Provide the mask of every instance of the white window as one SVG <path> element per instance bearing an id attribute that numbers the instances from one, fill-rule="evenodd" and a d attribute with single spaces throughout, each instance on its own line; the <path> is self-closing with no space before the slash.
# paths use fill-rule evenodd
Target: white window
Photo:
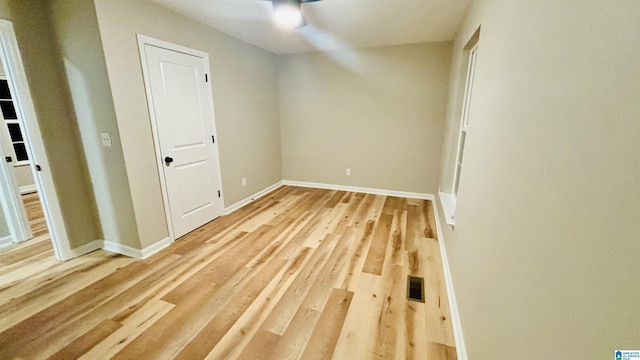
<path id="1" fill-rule="evenodd" d="M 455 162 L 453 180 L 450 193 L 440 193 L 440 197 L 447 223 L 453 225 L 455 217 L 455 211 L 461 175 L 463 169 L 463 165 L 465 144 L 468 137 L 469 127 L 469 118 L 474 79 L 478 47 L 477 42 L 477 34 L 471 40 L 476 42 L 468 51 L 467 63 L 464 90 L 462 94 L 462 105 L 460 113 L 460 128 L 458 138 Z"/>
<path id="2" fill-rule="evenodd" d="M 15 105 L 6 77 L 0 77 L 0 108 L 4 121 L 4 125 L 7 130 L 12 146 L 12 154 L 6 154 L 12 157 L 15 165 L 21 165 L 28 164 L 29 160 L 25 142 Z"/>
<path id="3" fill-rule="evenodd" d="M 461 117 L 461 123 L 457 150 L 456 163 L 453 182 L 452 195 L 457 198 L 459 183 L 463 165 L 463 158 L 465 143 L 467 136 L 469 121 L 469 114 L 471 98 L 472 94 L 475 68 L 477 53 L 477 44 L 469 51 L 469 57 L 464 96 Z"/>

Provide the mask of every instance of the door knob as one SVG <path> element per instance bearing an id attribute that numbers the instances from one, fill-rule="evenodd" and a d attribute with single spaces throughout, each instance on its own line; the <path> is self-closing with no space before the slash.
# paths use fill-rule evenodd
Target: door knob
<path id="1" fill-rule="evenodd" d="M 164 160 L 167 165 L 168 165 L 174 161 L 175 160 L 171 157 L 167 156 Z"/>

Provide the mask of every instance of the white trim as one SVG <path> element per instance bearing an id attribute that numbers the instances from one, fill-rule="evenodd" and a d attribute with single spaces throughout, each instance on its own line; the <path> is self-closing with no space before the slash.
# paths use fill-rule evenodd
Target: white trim
<path id="1" fill-rule="evenodd" d="M 163 239 L 142 249 L 141 252 L 141 259 L 145 259 L 170 246 L 173 242 L 172 238 L 167 237 Z"/>
<path id="2" fill-rule="evenodd" d="M 19 189 L 20 194 L 23 195 L 37 192 L 37 189 L 35 184 L 30 185 L 20 186 Z"/>
<path id="3" fill-rule="evenodd" d="M 444 239 L 439 217 L 438 207 L 436 201 L 432 201 L 432 205 L 434 213 L 439 242 L 441 257 L 443 266 L 443 270 L 449 303 L 451 319 L 454 335 L 458 360 L 468 360 L 468 358 L 461 324 L 459 310 L 457 304 L 450 268 L 446 251 Z"/>
<path id="4" fill-rule="evenodd" d="M 10 235 L 0 238 L 0 248 L 3 248 L 9 246 L 13 244 L 13 237 Z"/>
<path id="5" fill-rule="evenodd" d="M 164 175 L 163 158 L 160 146 L 155 111 L 151 89 L 151 82 L 149 76 L 147 59 L 145 49 L 145 45 L 149 45 L 203 58 L 205 65 L 205 71 L 209 78 L 209 82 L 212 83 L 209 57 L 208 53 L 186 47 L 154 38 L 137 33 L 138 46 L 142 69 L 147 102 L 154 141 L 154 145 L 157 163 L 158 173 L 160 179 L 161 185 L 164 209 L 169 233 L 169 238 L 174 241 L 175 237 L 168 196 L 166 191 L 167 187 Z M 219 151 L 219 141 L 214 142 L 214 158 L 217 166 L 218 182 L 220 187 L 221 215 L 225 215 L 224 202 L 224 194 L 222 181 L 221 166 Z M 215 112 L 213 106 L 213 95 L 211 85 L 205 87 L 210 100 L 210 112 L 212 116 L 212 134 L 218 140 L 215 118 Z"/>
<path id="6" fill-rule="evenodd" d="M 445 220 L 448 225 L 455 225 L 455 218 L 454 216 L 456 204 L 456 200 L 455 195 L 442 192 L 440 192 L 439 195 L 440 200 L 443 210 L 445 216 Z"/>
<path id="7" fill-rule="evenodd" d="M 103 242 L 100 240 L 94 240 L 94 241 L 71 250 L 70 253 L 73 258 L 81 256 L 102 248 Z"/>
<path id="8" fill-rule="evenodd" d="M 135 258 L 142 259 L 142 252 L 140 249 L 136 249 L 119 243 L 108 241 L 103 241 L 102 248 L 107 251 L 116 253 Z"/>
<path id="9" fill-rule="evenodd" d="M 0 20 L 0 44 L 5 55 L 3 60 L 6 73 L 9 74 L 8 81 L 10 88 L 13 92 L 15 98 L 16 110 L 23 121 L 23 134 L 28 142 L 27 150 L 31 161 L 41 166 L 41 171 L 35 171 L 35 167 L 31 167 L 35 183 L 41 197 L 44 214 L 52 242 L 56 258 L 60 260 L 66 260 L 73 257 L 68 238 L 49 165 L 48 157 L 43 143 L 38 121 L 29 89 L 28 83 L 12 23 L 6 20 Z"/>
<path id="10" fill-rule="evenodd" d="M 227 215 L 252 202 L 253 201 L 271 192 L 284 185 L 282 180 L 276 183 L 260 191 L 259 191 L 252 195 L 224 209 L 224 215 Z"/>
<path id="11" fill-rule="evenodd" d="M 320 183 L 304 182 L 287 180 L 283 180 L 282 183 L 284 185 L 313 188 L 334 190 L 354 192 L 365 193 L 379 195 L 402 197 L 409 198 L 431 200 L 435 200 L 434 194 L 409 192 L 390 190 L 369 188 Z"/>
<path id="12" fill-rule="evenodd" d="M 142 35 L 138 34 L 138 44 L 143 76 L 148 108 L 150 116 L 150 120 L 154 142 L 154 148 L 156 156 L 157 168 L 161 186 L 164 209 L 170 239 L 175 239 L 173 227 L 173 223 L 170 210 L 168 196 L 166 190 L 166 184 L 163 170 L 162 169 L 162 157 L 158 136 L 156 118 L 151 91 L 151 82 L 148 74 L 146 54 L 144 48 L 146 42 L 156 40 Z"/>
<path id="13" fill-rule="evenodd" d="M 186 54 L 204 58 L 208 58 L 208 53 L 206 52 L 184 46 L 166 41 L 155 38 L 138 33 L 137 35 L 139 50 L 141 46 L 144 51 L 144 45 L 149 45 L 166 49 Z M 207 67 L 207 71 L 209 70 Z"/>
<path id="14" fill-rule="evenodd" d="M 167 237 L 141 250 L 129 246 L 114 242 L 110 241 L 102 241 L 102 249 L 112 252 L 120 254 L 138 259 L 145 259 L 158 252 L 170 246 L 173 242 L 172 238 Z"/>
<path id="15" fill-rule="evenodd" d="M 478 44 L 477 42 L 469 51 L 468 63 L 467 67 L 465 87 L 461 112 L 460 126 L 454 167 L 454 173 L 452 187 L 452 193 L 454 197 L 457 196 L 462 168 L 463 160 L 463 149 L 467 140 L 468 130 L 469 114 L 475 76 L 475 72 L 477 56 Z"/>

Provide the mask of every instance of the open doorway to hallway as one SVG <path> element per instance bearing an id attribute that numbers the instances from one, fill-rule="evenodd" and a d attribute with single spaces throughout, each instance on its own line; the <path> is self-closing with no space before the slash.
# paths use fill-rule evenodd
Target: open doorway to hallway
<path id="1" fill-rule="evenodd" d="M 3 158 L 6 164 L 7 175 L 2 179 L 5 183 L 3 188 L 7 192 L 15 191 L 17 187 L 20 200 L 17 205 L 17 211 L 12 211 L 10 204 L 3 204 L 4 224 L 0 223 L 0 247 L 7 247 L 20 242 L 30 240 L 48 234 L 48 230 L 44 216 L 42 206 L 33 175 L 32 162 L 29 155 L 30 146 L 28 140 L 23 131 L 24 125 L 23 120 L 17 108 L 17 96 L 12 92 L 7 72 L 2 64 L 7 61 L 0 61 L 0 118 L 2 122 L 0 126 L 0 141 Z M 23 222 L 25 227 L 28 225 L 27 231 L 18 231 L 9 226 L 18 222 Z M 3 201 L 8 202 L 12 198 L 18 198 L 17 194 L 6 195 Z M 4 51 L 0 48 L 0 58 L 4 59 Z M 26 219 L 12 219 L 11 217 L 22 217 L 26 215 Z"/>
<path id="2" fill-rule="evenodd" d="M 14 32 L 12 22 L 0 19 L 0 202 L 0 249 L 0 254 L 10 251 L 20 242 L 37 242 L 53 251 L 58 259 L 64 259 L 61 252 L 51 229 L 52 224 L 58 227 L 57 222 L 49 221 L 51 205 L 58 206 L 57 199 L 49 174 L 42 177 L 40 171 L 43 167 L 49 168 L 43 142 Z"/>

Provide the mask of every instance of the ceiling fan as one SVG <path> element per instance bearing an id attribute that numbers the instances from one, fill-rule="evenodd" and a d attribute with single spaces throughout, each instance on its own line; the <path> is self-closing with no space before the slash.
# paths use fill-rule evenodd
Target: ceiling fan
<path id="1" fill-rule="evenodd" d="M 319 1 L 322 0 L 271 0 L 274 12 L 274 18 L 277 24 L 286 29 L 295 29 L 303 27 L 307 25 L 307 21 L 305 15 L 302 13 L 301 8 L 302 4 Z"/>

